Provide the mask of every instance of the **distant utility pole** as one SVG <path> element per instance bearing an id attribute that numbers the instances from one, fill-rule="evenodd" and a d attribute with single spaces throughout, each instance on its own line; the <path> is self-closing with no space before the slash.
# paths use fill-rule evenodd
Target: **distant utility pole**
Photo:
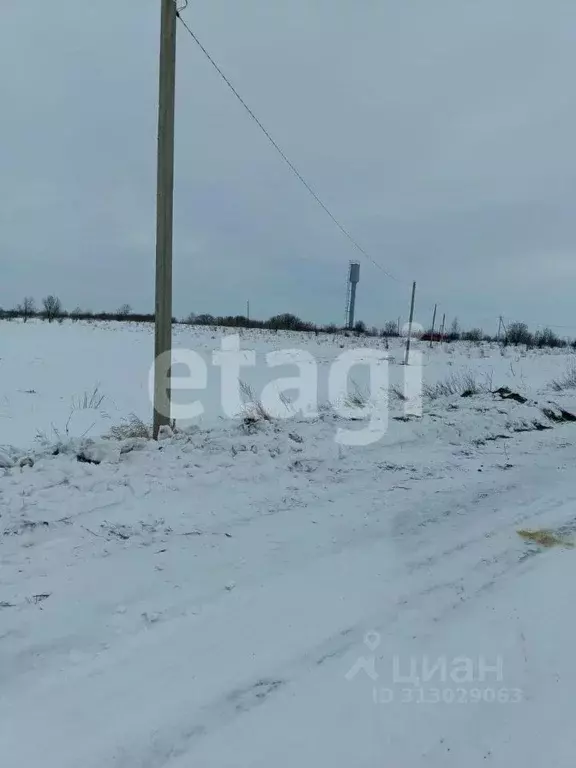
<path id="1" fill-rule="evenodd" d="M 250 317 L 250 304 L 249 299 L 247 302 L 246 317 L 249 323 Z"/>
<path id="2" fill-rule="evenodd" d="M 437 308 L 437 303 L 436 305 L 435 303 L 434 308 L 431 331 L 430 344 L 430 348 L 432 348 L 433 344 L 434 336 L 435 324 Z"/>
<path id="3" fill-rule="evenodd" d="M 414 309 L 415 297 L 416 286 L 416 282 L 414 280 L 412 287 L 411 302 L 409 320 L 408 333 L 406 345 L 405 356 L 405 365 L 409 365 L 409 358 L 411 338 Z"/>
<path id="4" fill-rule="evenodd" d="M 499 344 L 500 340 L 500 336 L 502 324 L 502 316 L 499 316 L 499 321 L 497 335 L 497 341 Z"/>
<path id="5" fill-rule="evenodd" d="M 172 344 L 172 273 L 174 150 L 176 49 L 177 8 L 174 0 L 162 0 L 159 90 L 157 179 L 156 283 L 155 314 L 154 408 L 153 421 L 153 438 L 157 439 L 160 426 L 170 424 L 170 376 L 170 360 Z"/>
<path id="6" fill-rule="evenodd" d="M 445 340 L 444 339 L 445 319 L 446 316 L 444 312 L 443 314 L 441 328 L 440 333 L 441 341 Z"/>
<path id="7" fill-rule="evenodd" d="M 400 338 L 401 334 L 401 317 L 398 317 L 397 326 L 398 335 Z"/>

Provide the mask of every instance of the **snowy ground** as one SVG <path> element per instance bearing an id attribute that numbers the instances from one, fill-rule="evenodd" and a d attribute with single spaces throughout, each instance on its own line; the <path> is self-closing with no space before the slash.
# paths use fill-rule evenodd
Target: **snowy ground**
<path id="1" fill-rule="evenodd" d="M 381 440 L 358 448 L 335 442 L 335 429 L 358 426 L 326 408 L 317 415 L 249 424 L 222 417 L 213 380 L 207 390 L 203 421 L 159 442 L 98 443 L 98 433 L 131 413 L 148 416 L 147 374 L 152 345 L 151 329 L 133 326 L 0 324 L 0 444 L 7 468 L 0 470 L 0 755 L 8 768 L 190 768 L 353 766 L 572 766 L 576 740 L 570 723 L 576 672 L 573 662 L 574 553 L 569 546 L 576 533 L 576 424 L 553 421 L 562 410 L 576 413 L 576 393 L 552 391 L 549 384 L 569 367 L 573 356 L 459 345 L 430 351 L 421 345 L 427 384 L 467 371 L 527 396 L 526 403 L 486 393 L 464 398 L 455 395 L 425 402 L 423 416 L 406 418 L 402 401 L 391 398 L 389 428 Z M 250 333 L 241 342 L 261 354 L 288 346 L 312 352 L 322 371 L 355 340 Z M 77 461 L 78 443 L 65 435 L 65 426 L 97 423 L 91 434 L 105 459 L 100 465 Z M 176 342 L 210 355 L 221 339 L 209 329 L 180 328 Z M 554 529 L 567 545 L 548 549 L 524 540 L 518 529 Z M 71 407 L 99 383 L 105 417 Z M 257 393 L 270 377 L 269 368 L 259 363 L 246 377 Z M 401 382 L 403 365 L 390 365 L 390 380 Z M 28 455 L 35 465 L 17 465 Z M 388 350 L 399 363 L 400 348 Z M 33 440 L 40 431 L 49 442 Z"/>
<path id="2" fill-rule="evenodd" d="M 146 421 L 150 421 L 149 374 L 153 351 L 153 328 L 150 324 L 65 322 L 61 325 L 35 321 L 0 322 L 0 445 L 28 446 L 40 434 L 52 440 L 70 430 L 74 437 L 89 431 L 89 436 L 95 436 L 133 413 Z M 412 349 L 423 354 L 424 380 L 429 383 L 444 379 L 451 374 L 471 371 L 481 382 L 492 380 L 494 387 L 506 385 L 534 397 L 565 371 L 569 361 L 576 360 L 574 352 L 506 349 L 502 355 L 496 346 L 468 344 L 439 345 L 430 350 L 426 343 L 415 342 Z M 403 342 L 392 340 L 387 351 L 382 340 L 349 338 L 339 336 L 245 330 L 240 335 L 241 349 L 255 351 L 255 365 L 242 367 L 240 375 L 259 397 L 267 383 L 281 376 L 295 376 L 294 366 L 270 366 L 264 358 L 267 353 L 292 348 L 312 356 L 318 368 L 318 403 L 328 400 L 327 373 L 331 364 L 340 355 L 361 345 L 378 350 L 389 357 L 389 384 L 403 386 Z M 195 423 L 213 427 L 227 417 L 222 408 L 220 370 L 212 361 L 213 354 L 221 349 L 223 339 L 234 332 L 179 325 L 174 327 L 174 344 L 177 349 L 192 350 L 206 360 L 207 387 L 199 393 L 204 411 Z M 104 399 L 97 418 L 72 414 L 75 405 L 96 389 Z M 366 384 L 363 369 L 359 368 L 350 375 L 362 390 Z"/>

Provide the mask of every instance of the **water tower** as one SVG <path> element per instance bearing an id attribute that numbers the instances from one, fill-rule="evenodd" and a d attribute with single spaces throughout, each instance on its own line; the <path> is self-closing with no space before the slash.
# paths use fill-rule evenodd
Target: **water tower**
<path id="1" fill-rule="evenodd" d="M 354 325 L 355 304 L 356 296 L 356 287 L 359 280 L 360 266 L 360 262 L 351 261 L 349 265 L 346 304 L 346 325 L 348 329 L 352 329 Z"/>

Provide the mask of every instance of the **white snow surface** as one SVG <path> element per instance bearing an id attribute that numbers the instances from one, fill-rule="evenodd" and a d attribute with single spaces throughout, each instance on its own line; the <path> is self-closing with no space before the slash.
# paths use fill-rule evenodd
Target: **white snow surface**
<path id="1" fill-rule="evenodd" d="M 571 366 L 572 353 L 547 353 L 461 344 L 432 349 L 421 343 L 427 383 L 469 371 L 528 397 L 525 404 L 491 393 L 426 400 L 421 418 L 404 418 L 402 401 L 390 397 L 390 425 L 382 440 L 363 447 L 341 446 L 333 439 L 337 426 L 355 426 L 325 407 L 317 415 L 245 424 L 242 419 L 224 419 L 218 410 L 217 383 L 208 386 L 206 413 L 198 424 L 182 426 L 159 441 L 101 439 L 108 429 L 133 413 L 147 420 L 151 328 L 132 325 L 0 323 L 0 756 L 5 768 L 147 768 L 316 767 L 573 766 L 576 743 L 572 721 L 576 671 L 573 658 L 576 542 L 576 424 L 554 421 L 541 410 L 576 412 L 576 393 L 554 391 L 549 384 Z M 261 353 L 289 347 L 311 351 L 323 367 L 358 340 L 286 334 L 247 333 L 242 344 Z M 175 340 L 207 355 L 220 344 L 219 331 L 183 327 Z M 517 535 L 519 529 L 551 529 L 566 545 L 546 549 Z M 271 377 L 269 370 L 259 364 L 246 376 L 256 391 Z M 80 405 L 95 386 L 105 399 L 94 409 Z M 401 379 L 402 365 L 391 365 L 390 379 Z M 388 351 L 399 362 L 403 355 L 398 344 Z"/>

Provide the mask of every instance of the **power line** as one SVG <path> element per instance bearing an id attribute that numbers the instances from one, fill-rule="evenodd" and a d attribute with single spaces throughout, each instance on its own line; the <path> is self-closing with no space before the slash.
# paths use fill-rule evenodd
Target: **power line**
<path id="1" fill-rule="evenodd" d="M 330 210 L 288 157 L 243 98 L 238 91 L 183 18 L 179 10 L 177 14 L 179 20 L 215 70 L 268 140 L 289 168 L 323 210 L 354 247 L 360 253 L 389 278 L 398 282 L 406 282 L 396 277 L 387 270 L 366 251 Z"/>

